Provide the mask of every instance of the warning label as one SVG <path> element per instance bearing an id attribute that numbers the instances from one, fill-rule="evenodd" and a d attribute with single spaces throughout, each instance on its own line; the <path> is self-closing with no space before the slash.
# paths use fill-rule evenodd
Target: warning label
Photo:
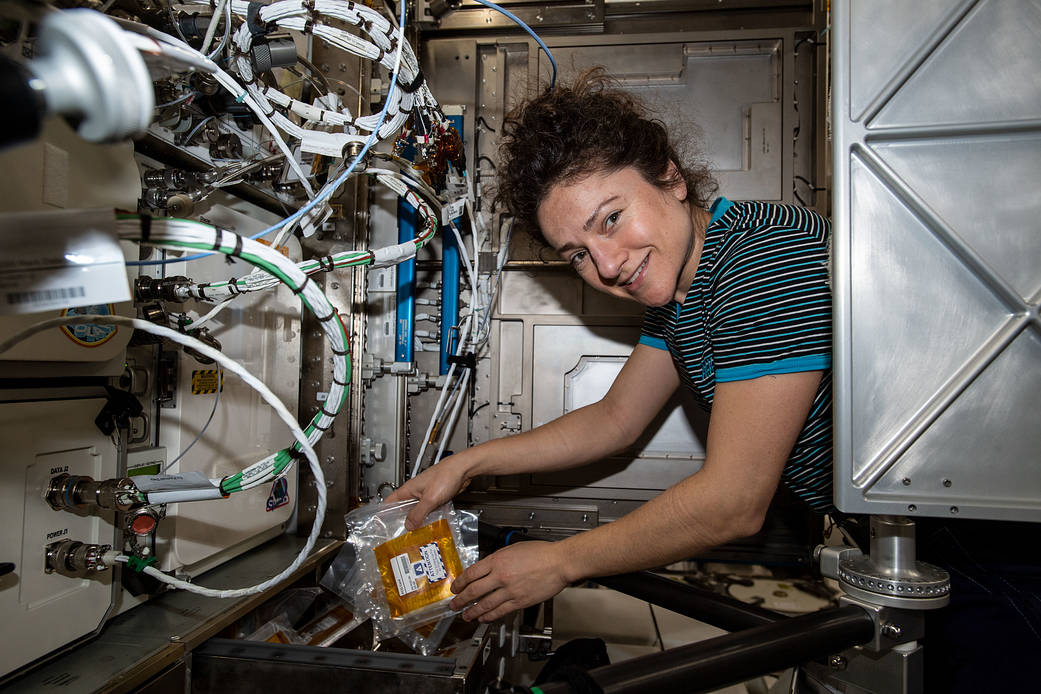
<path id="1" fill-rule="evenodd" d="M 222 387 L 221 380 L 221 375 L 219 369 L 209 369 L 205 370 L 193 370 L 191 387 L 193 395 L 208 394 L 212 394 L 217 392 L 218 387 Z"/>

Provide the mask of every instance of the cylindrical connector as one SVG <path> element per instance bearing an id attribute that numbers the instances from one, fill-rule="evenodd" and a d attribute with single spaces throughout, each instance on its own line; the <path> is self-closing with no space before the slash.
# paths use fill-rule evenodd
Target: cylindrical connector
<path id="1" fill-rule="evenodd" d="M 189 291 L 191 280 L 183 276 L 175 276 L 159 279 L 143 276 L 135 280 L 134 294 L 136 302 L 141 303 L 153 301 L 168 301 L 178 303 L 182 303 L 190 298 Z"/>
<path id="2" fill-rule="evenodd" d="M 70 577 L 83 578 L 107 569 L 108 565 L 104 561 L 105 556 L 111 549 L 111 545 L 88 544 L 72 540 L 64 540 L 47 545 L 45 556 L 45 573 L 57 573 Z"/>
<path id="3" fill-rule="evenodd" d="M 88 476 L 75 476 L 65 473 L 52 478 L 45 499 L 54 510 L 82 510 L 94 506 L 109 510 L 126 511 L 141 503 L 139 490 L 130 478 L 124 478 L 96 481 Z"/>

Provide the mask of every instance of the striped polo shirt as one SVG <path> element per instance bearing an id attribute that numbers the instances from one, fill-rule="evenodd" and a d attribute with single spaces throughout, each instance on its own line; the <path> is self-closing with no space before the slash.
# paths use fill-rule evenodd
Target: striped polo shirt
<path id="1" fill-rule="evenodd" d="M 646 310 L 640 343 L 670 352 L 683 380 L 704 410 L 711 411 L 716 383 L 753 379 L 764 375 L 823 370 L 823 376 L 807 419 L 782 474 L 783 483 L 820 513 L 832 510 L 832 423 L 831 332 L 832 308 L 829 275 L 830 222 L 819 215 L 802 207 L 758 202 L 732 202 L 720 197 L 715 202 L 695 278 L 682 304 L 675 302 Z"/>

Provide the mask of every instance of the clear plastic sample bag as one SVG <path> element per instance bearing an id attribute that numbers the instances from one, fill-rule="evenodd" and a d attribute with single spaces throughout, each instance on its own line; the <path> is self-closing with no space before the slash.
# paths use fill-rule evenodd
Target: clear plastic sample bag
<path id="1" fill-rule="evenodd" d="M 477 536 L 477 513 L 455 510 L 449 502 L 430 513 L 422 526 L 410 532 L 405 530 L 404 521 L 415 500 L 385 505 L 371 504 L 352 511 L 346 518 L 349 534 L 348 541 L 355 550 L 355 565 L 342 589 L 353 595 L 353 605 L 372 618 L 378 637 L 385 638 L 455 614 L 449 606 L 452 597 L 451 583 L 478 559 Z"/>

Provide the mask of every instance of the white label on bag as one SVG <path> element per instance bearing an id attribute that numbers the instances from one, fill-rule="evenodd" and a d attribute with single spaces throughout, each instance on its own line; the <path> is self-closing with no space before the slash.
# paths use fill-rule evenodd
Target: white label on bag
<path id="1" fill-rule="evenodd" d="M 435 543 L 430 543 L 421 547 L 420 551 L 422 558 L 423 570 L 428 581 L 432 583 L 444 579 L 448 575 L 437 544 Z"/>
<path id="2" fill-rule="evenodd" d="M 0 314 L 20 314 L 121 302 L 130 299 L 123 253 L 117 240 L 114 213 L 109 209 L 96 211 L 76 210 L 6 214 L 0 221 Z"/>
<path id="3" fill-rule="evenodd" d="M 393 557 L 391 561 L 391 566 L 399 595 L 403 596 L 418 590 L 418 584 L 413 569 L 412 563 L 409 558 L 407 553 Z"/>

